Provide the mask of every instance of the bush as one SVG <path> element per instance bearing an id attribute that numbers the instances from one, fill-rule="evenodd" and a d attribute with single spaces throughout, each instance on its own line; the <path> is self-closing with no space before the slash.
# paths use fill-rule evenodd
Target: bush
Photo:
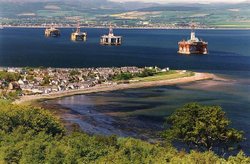
<path id="1" fill-rule="evenodd" d="M 20 74 L 19 73 L 15 73 L 4 71 L 0 71 L 0 80 L 3 80 L 9 82 L 15 81 L 19 80 L 20 76 Z"/>
<path id="2" fill-rule="evenodd" d="M 64 128 L 60 123 L 58 118 L 57 118 L 47 111 L 43 109 L 39 108 L 32 107 L 30 106 L 14 105 L 7 103 L 2 103 L 4 102 L 0 103 L 1 108 L 0 113 L 0 130 L 1 130 L 7 133 L 11 133 L 14 130 L 19 127 L 22 127 L 28 130 L 34 130 L 35 132 L 39 132 L 43 131 L 48 134 L 56 135 L 60 135 L 64 133 Z"/>
<path id="3" fill-rule="evenodd" d="M 236 157 L 231 157 L 227 160 L 220 157 L 209 151 L 203 153 L 194 151 L 190 153 L 176 151 L 172 146 L 166 146 L 158 144 L 153 144 L 133 138 L 118 138 L 115 136 L 104 137 L 106 136 L 92 136 L 79 132 L 74 132 L 65 136 L 64 129 L 57 118 L 42 109 L 28 106 L 13 105 L 6 101 L 0 101 L 0 163 L 18 163 L 22 164 L 31 163 L 51 163 L 55 164 L 70 163 L 74 164 L 81 163 L 112 163 L 127 164 L 131 163 L 136 164 L 154 164 L 177 163 L 184 164 L 197 163 L 201 164 L 226 163 L 233 164 L 239 163 L 248 164 L 250 160 L 242 151 Z"/>
<path id="4" fill-rule="evenodd" d="M 204 151 L 212 150 L 214 149 L 222 151 L 227 150 L 231 147 L 235 146 L 235 144 L 243 140 L 243 132 L 229 127 L 230 121 L 226 116 L 221 107 L 217 106 L 206 106 L 195 103 L 191 103 L 186 105 L 185 105 L 172 114 L 171 116 L 167 118 L 167 122 L 170 126 L 170 128 L 166 130 L 165 135 L 166 138 L 181 141 L 185 143 L 192 149 L 196 149 Z"/>
<path id="5" fill-rule="evenodd" d="M 117 80 L 128 80 L 134 77 L 133 76 L 131 73 L 127 72 L 124 73 L 121 73 L 115 76 L 114 79 Z"/>
<path id="6" fill-rule="evenodd" d="M 144 77 L 153 76 L 156 74 L 156 70 L 154 69 L 144 69 L 144 70 L 136 76 L 140 77 Z"/>

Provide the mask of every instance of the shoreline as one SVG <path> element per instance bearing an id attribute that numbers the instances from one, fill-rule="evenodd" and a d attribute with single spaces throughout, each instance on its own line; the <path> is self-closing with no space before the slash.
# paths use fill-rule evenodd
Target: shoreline
<path id="1" fill-rule="evenodd" d="M 102 85 L 98 85 L 93 87 L 81 89 L 73 90 L 58 92 L 53 93 L 44 95 L 33 95 L 23 96 L 19 99 L 14 101 L 15 104 L 20 104 L 27 103 L 35 101 L 41 101 L 48 100 L 65 97 L 77 95 L 93 93 L 100 92 L 104 92 L 121 90 L 130 89 L 144 88 L 162 86 L 169 85 L 173 85 L 186 83 L 204 80 L 214 79 L 215 75 L 210 73 L 203 73 L 195 72 L 194 76 L 178 78 L 166 80 L 153 81 L 145 82 L 138 82 L 126 84 L 120 84 Z"/>
<path id="2" fill-rule="evenodd" d="M 192 28 L 179 28 L 159 27 L 114 27 L 115 29 L 132 30 L 189 30 Z M 198 30 L 250 30 L 250 27 L 242 28 L 230 28 L 212 27 L 209 27 L 205 28 L 195 28 Z M 43 29 L 47 27 L 45 26 L 3 26 L 5 30 L 5 28 L 19 28 L 36 29 Z M 79 28 L 86 29 L 106 29 L 110 27 L 100 26 L 96 26 L 90 27 L 82 26 Z M 71 29 L 76 27 L 74 26 L 57 26 L 57 28 L 66 29 Z"/>

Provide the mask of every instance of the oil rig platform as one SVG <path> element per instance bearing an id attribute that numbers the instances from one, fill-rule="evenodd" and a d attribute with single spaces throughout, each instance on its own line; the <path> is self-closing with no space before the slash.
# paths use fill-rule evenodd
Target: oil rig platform
<path id="1" fill-rule="evenodd" d="M 122 36 L 116 36 L 113 34 L 113 30 L 111 26 L 110 26 L 109 30 L 109 34 L 107 35 L 105 35 L 101 36 L 100 40 L 100 44 L 105 45 L 121 45 L 122 43 Z"/>
<path id="2" fill-rule="evenodd" d="M 178 43 L 179 48 L 178 53 L 181 54 L 208 54 L 208 50 L 207 45 L 208 47 L 208 43 L 200 39 L 200 41 L 195 35 L 194 26 L 192 26 L 191 37 L 190 39 L 186 41 L 187 40 L 183 40 L 179 42 Z"/>
<path id="3" fill-rule="evenodd" d="M 45 36 L 48 37 L 56 37 L 60 36 L 60 30 L 55 28 L 52 26 L 51 26 L 45 29 Z"/>
<path id="4" fill-rule="evenodd" d="M 71 34 L 71 40 L 74 41 L 86 41 L 87 35 L 87 33 L 85 32 L 81 32 L 80 30 L 80 26 L 78 22 L 76 31 Z"/>

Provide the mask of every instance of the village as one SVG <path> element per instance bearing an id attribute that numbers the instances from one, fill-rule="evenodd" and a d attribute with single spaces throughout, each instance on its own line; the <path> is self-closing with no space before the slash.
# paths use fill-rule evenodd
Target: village
<path id="1" fill-rule="evenodd" d="M 161 72 L 169 70 L 169 68 L 165 69 L 161 69 L 157 67 L 147 67 L 143 68 L 133 67 L 121 67 L 119 68 L 115 67 L 105 68 L 0 68 L 0 89 L 1 93 L 9 93 L 18 92 L 19 96 L 29 95 L 44 94 L 59 93 L 64 91 L 75 90 L 93 87 L 99 85 L 113 85 L 118 84 L 121 80 L 129 82 L 127 76 L 131 77 L 135 75 L 139 75 L 148 76 L 142 74 L 146 71 L 150 70 L 154 72 Z"/>

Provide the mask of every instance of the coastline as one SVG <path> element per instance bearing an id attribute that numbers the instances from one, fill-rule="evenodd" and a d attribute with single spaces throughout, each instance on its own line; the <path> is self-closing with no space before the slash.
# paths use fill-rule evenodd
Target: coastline
<path id="1" fill-rule="evenodd" d="M 215 75 L 210 73 L 203 73 L 195 72 L 194 76 L 178 78 L 166 80 L 153 81 L 145 82 L 138 82 L 126 84 L 124 84 L 98 85 L 93 87 L 81 89 L 65 91 L 52 93 L 51 94 L 35 95 L 22 96 L 21 98 L 13 102 L 17 104 L 27 103 L 35 101 L 40 101 L 54 99 L 58 98 L 71 96 L 76 95 L 92 93 L 101 92 L 113 91 L 120 90 L 130 89 L 143 88 L 160 86 L 169 85 L 173 85 L 198 81 L 212 79 L 216 76 Z"/>
<path id="2" fill-rule="evenodd" d="M 176 28 L 164 27 L 113 27 L 116 29 L 123 29 L 140 30 L 173 30 L 189 30 L 192 28 L 182 28 L 174 27 Z M 214 27 L 198 28 L 198 27 L 195 29 L 202 30 L 250 30 L 250 27 L 245 28 L 241 28 L 233 27 L 235 28 L 227 27 L 229 28 Z M 46 26 L 2 26 L 5 28 L 19 28 L 42 29 L 46 28 Z M 86 29 L 90 28 L 97 29 L 105 29 L 110 27 L 102 26 L 82 26 L 79 28 Z M 67 29 L 71 29 L 76 27 L 74 26 L 59 26 L 56 28 Z"/>

